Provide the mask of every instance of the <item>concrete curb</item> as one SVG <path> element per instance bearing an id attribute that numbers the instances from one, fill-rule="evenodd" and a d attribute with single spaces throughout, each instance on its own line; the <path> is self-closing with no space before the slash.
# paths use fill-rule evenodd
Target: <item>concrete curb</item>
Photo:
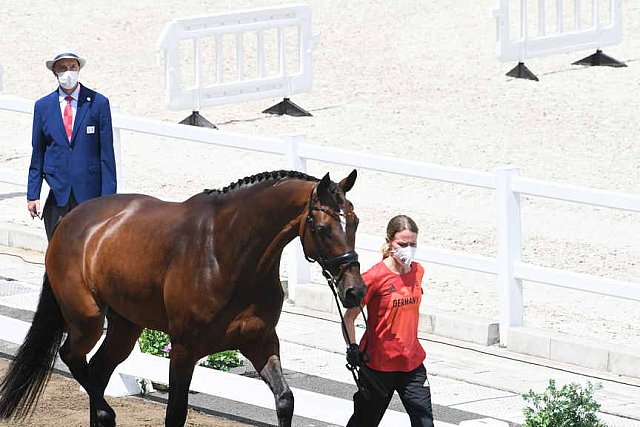
<path id="1" fill-rule="evenodd" d="M 618 375 L 640 378 L 640 357 L 638 349 L 613 345 L 599 342 L 586 338 L 571 336 L 551 331 L 522 326 L 509 329 L 507 350 L 519 353 L 526 354 L 560 362 L 564 362 Z"/>
<path id="2" fill-rule="evenodd" d="M 3 224 L 0 227 L 0 245 L 1 245 L 45 253 L 48 243 L 43 229 L 41 232 L 24 229 L 27 227 L 21 227 L 17 225 Z"/>

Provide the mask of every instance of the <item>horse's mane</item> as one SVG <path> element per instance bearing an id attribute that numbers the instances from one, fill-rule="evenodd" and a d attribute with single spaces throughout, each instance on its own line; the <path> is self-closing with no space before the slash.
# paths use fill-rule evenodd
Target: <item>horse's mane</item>
<path id="1" fill-rule="evenodd" d="M 247 187 L 256 184 L 270 180 L 279 180 L 285 178 L 290 178 L 308 181 L 318 181 L 318 179 L 314 177 L 298 171 L 282 170 L 276 170 L 278 171 L 262 172 L 254 175 L 248 176 L 231 183 L 227 186 L 221 189 L 205 189 L 204 192 L 208 194 L 221 195 L 228 194 L 238 189 Z"/>

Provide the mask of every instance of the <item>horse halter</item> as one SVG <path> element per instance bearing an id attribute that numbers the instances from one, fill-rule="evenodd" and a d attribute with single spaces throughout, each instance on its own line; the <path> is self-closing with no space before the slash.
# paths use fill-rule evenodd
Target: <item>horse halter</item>
<path id="1" fill-rule="evenodd" d="M 317 189 L 318 183 L 311 189 L 308 205 L 307 214 L 301 240 L 304 240 L 304 234 L 308 227 L 312 235 L 313 243 L 317 259 L 310 258 L 305 252 L 305 259 L 309 262 L 318 262 L 321 268 L 324 276 L 332 288 L 334 283 L 338 283 L 347 269 L 354 265 L 359 265 L 358 256 L 355 251 L 348 251 L 340 255 L 332 257 L 326 257 L 320 253 L 316 228 L 315 219 L 312 214 L 313 211 L 320 211 L 330 216 L 340 222 L 340 214 L 320 206 L 313 205 L 313 194 Z M 336 271 L 338 267 L 340 269 L 336 278 L 331 271 Z"/>

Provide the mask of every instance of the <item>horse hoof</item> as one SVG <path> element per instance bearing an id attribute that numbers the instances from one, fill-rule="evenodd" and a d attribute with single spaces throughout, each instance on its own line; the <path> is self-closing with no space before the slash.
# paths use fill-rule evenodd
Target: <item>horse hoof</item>
<path id="1" fill-rule="evenodd" d="M 96 412 L 95 423 L 91 427 L 116 427 L 115 418 L 115 414 L 106 410 L 99 410 Z"/>

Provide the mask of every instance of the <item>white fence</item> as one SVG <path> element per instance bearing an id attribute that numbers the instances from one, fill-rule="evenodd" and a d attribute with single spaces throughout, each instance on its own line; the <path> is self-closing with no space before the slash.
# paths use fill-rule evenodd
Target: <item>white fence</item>
<path id="1" fill-rule="evenodd" d="M 599 49 L 603 47 L 620 43 L 622 39 L 622 0 L 574 0 L 570 2 L 572 7 L 568 7 L 568 1 L 558 0 L 551 1 L 543 0 L 500 0 L 500 8 L 493 11 L 497 26 L 497 56 L 504 61 L 523 61 L 528 58 L 586 49 Z"/>
<path id="2" fill-rule="evenodd" d="M 158 44 L 159 48 L 164 54 L 166 101 L 171 109 L 190 109 L 199 111 L 200 107 L 273 97 L 288 97 L 292 94 L 311 91 L 313 76 L 312 49 L 317 39 L 311 29 L 311 8 L 307 5 L 298 4 L 286 6 L 258 9 L 222 14 L 174 20 L 166 26 Z M 192 45 L 193 56 L 187 54 L 188 45 Z M 250 56 L 256 67 L 250 67 L 248 62 Z M 191 70 L 183 69 L 190 64 Z"/>
<path id="3" fill-rule="evenodd" d="M 303 136 L 288 136 L 281 138 L 264 138 L 235 134 L 135 117 L 114 113 L 113 118 L 114 134 L 119 142 L 120 129 L 223 146 L 283 155 L 284 168 L 306 171 L 306 160 L 312 160 L 412 177 L 496 190 L 496 219 L 498 226 L 498 258 L 470 254 L 430 247 L 418 249 L 417 259 L 427 262 L 496 275 L 499 292 L 500 342 L 507 346 L 508 328 L 523 325 L 522 280 L 528 280 L 583 291 L 640 301 L 640 283 L 616 280 L 523 263 L 521 257 L 520 195 L 529 195 L 640 213 L 640 195 L 605 191 L 520 177 L 516 168 L 501 168 L 492 173 L 429 164 L 420 162 L 314 145 L 307 142 Z M 302 254 L 301 248 L 298 243 L 288 264 L 289 298 L 295 301 L 296 284 L 310 283 L 310 268 Z M 18 98 L 0 96 L 0 109 L 31 114 L 34 102 Z M 379 237 L 358 234 L 358 250 L 377 251 L 379 247 Z M 11 182 L 16 173 L 4 173 L 0 169 L 0 181 Z M 119 164 L 119 180 L 122 181 L 123 166 Z M 23 181 L 13 183 L 25 185 L 26 173 Z"/>

